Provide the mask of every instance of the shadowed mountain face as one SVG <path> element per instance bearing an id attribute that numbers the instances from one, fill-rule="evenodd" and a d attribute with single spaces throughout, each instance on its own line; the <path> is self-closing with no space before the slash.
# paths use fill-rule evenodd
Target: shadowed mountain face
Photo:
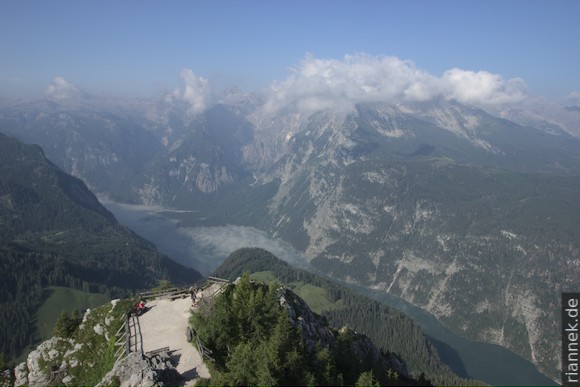
<path id="1" fill-rule="evenodd" d="M 117 223 L 113 215 L 104 208 L 82 181 L 63 172 L 46 158 L 41 148 L 35 145 L 26 145 L 0 133 L 0 264 L 2 274 L 0 303 L 2 346 L 0 350 L 13 358 L 35 337 L 30 332 L 33 314 L 40 305 L 43 287 L 54 285 L 63 285 L 87 291 L 100 292 L 110 295 L 123 294 L 129 291 L 155 286 L 161 278 L 184 284 L 202 277 L 196 271 L 184 267 L 159 254 L 151 243 L 144 240 Z"/>
<path id="2" fill-rule="evenodd" d="M 578 275 L 580 228 L 578 201 L 580 190 L 580 140 L 545 120 L 522 114 L 516 116 L 529 127 L 453 102 L 441 100 L 402 104 L 360 104 L 354 112 L 268 113 L 255 98 L 236 105 L 217 105 L 192 117 L 176 107 L 144 104 L 125 111 L 94 111 L 91 122 L 86 113 L 54 107 L 3 108 L 0 118 L 0 130 L 30 141 L 49 142 L 43 117 L 52 117 L 50 128 L 61 134 L 65 148 L 52 145 L 49 158 L 115 200 L 151 204 L 195 211 L 178 217 L 182 223 L 201 226 L 236 224 L 254 226 L 288 242 L 305 253 L 311 264 L 327 274 L 395 294 L 433 313 L 455 331 L 472 338 L 504 345 L 538 365 L 541 370 L 555 377 L 558 364 L 559 295 Z M 66 166 L 72 151 L 90 155 L 85 162 Z"/>

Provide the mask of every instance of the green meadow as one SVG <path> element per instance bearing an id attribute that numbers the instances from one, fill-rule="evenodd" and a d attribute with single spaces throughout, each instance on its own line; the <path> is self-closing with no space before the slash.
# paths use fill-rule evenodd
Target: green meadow
<path id="1" fill-rule="evenodd" d="M 59 317 L 65 312 L 70 315 L 76 308 L 82 315 L 87 308 L 94 308 L 104 304 L 109 301 L 107 297 L 101 294 L 84 292 L 70 288 L 53 286 L 44 289 L 44 301 L 37 314 L 36 323 L 36 337 L 41 341 L 51 337 L 54 326 Z"/>
<path id="2" fill-rule="evenodd" d="M 286 286 L 300 297 L 307 303 L 311 310 L 320 315 L 324 311 L 328 311 L 343 308 L 343 302 L 341 298 L 335 302 L 331 300 L 326 289 L 301 282 L 294 282 L 287 284 L 283 284 Z M 268 284 L 273 281 L 278 280 L 272 272 L 268 271 L 254 272 L 249 276 L 254 280 Z"/>

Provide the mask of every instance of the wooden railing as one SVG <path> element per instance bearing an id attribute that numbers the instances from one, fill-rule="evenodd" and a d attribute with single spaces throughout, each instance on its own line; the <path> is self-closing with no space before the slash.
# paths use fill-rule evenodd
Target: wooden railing
<path id="1" fill-rule="evenodd" d="M 213 352 L 208 348 L 205 346 L 195 330 L 193 330 L 193 336 L 195 337 L 196 345 L 196 346 L 203 360 L 205 358 L 211 361 L 215 361 L 213 356 Z"/>
<path id="2" fill-rule="evenodd" d="M 115 353 L 116 360 L 118 360 L 132 352 L 143 352 L 143 340 L 138 316 L 134 315 L 130 310 L 124 314 L 124 321 L 122 325 L 116 333 L 117 340 L 114 345 L 118 347 Z"/>
<path id="3" fill-rule="evenodd" d="M 164 289 L 148 291 L 139 293 L 138 297 L 142 299 L 157 298 L 174 298 L 183 297 L 189 295 L 191 287 L 193 287 L 197 290 L 202 290 L 208 287 L 214 283 L 226 284 L 230 282 L 229 280 L 211 276 L 206 277 L 208 278 L 203 279 L 192 284 L 187 286 L 181 287 L 176 287 Z"/>
<path id="4" fill-rule="evenodd" d="M 143 353 L 143 340 L 138 316 L 133 313 L 133 305 L 131 309 L 124 314 L 124 322 L 115 334 L 117 338 L 115 345 L 117 348 L 115 355 L 117 361 L 132 352 L 139 352 Z M 138 294 L 138 299 L 161 298 L 170 298 L 172 299 L 185 297 L 191 294 L 191 288 L 198 290 L 203 290 L 215 283 L 226 284 L 231 281 L 228 280 L 210 276 L 205 279 L 199 281 L 189 286 L 179 287 L 143 292 Z M 196 334 L 197 345 L 201 355 L 213 361 L 212 353 L 202 342 Z M 210 297 L 217 295 L 222 291 L 223 287 L 220 287 L 217 291 L 210 295 Z"/>
<path id="5" fill-rule="evenodd" d="M 118 347 L 115 353 L 115 357 L 118 362 L 123 356 L 128 355 L 130 348 L 130 340 L 127 338 L 130 334 L 128 327 L 128 316 L 127 318 L 128 312 L 124 316 L 124 322 L 118 330 L 115 335 L 117 337 L 117 341 L 115 342 L 115 346 Z"/>

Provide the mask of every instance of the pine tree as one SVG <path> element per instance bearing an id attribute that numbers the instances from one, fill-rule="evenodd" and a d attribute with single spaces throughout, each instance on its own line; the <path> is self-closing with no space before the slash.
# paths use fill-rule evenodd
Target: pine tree
<path id="1" fill-rule="evenodd" d="M 356 386 L 365 386 L 380 387 L 380 385 L 376 380 L 373 375 L 372 370 L 368 371 L 366 371 L 360 374 L 359 378 L 357 379 Z"/>

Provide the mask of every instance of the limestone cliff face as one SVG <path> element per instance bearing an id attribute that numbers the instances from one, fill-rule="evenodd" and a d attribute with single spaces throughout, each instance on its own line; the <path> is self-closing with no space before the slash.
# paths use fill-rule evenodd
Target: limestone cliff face
<path id="1" fill-rule="evenodd" d="M 280 182 L 277 191 L 268 202 L 268 223 L 264 228 L 300 249 L 315 268 L 328 275 L 396 295 L 432 313 L 454 331 L 474 339 L 499 344 L 532 361 L 546 374 L 557 377 L 559 364 L 558 313 L 559 290 L 572 286 L 577 276 L 580 253 L 577 222 L 570 214 L 578 213 L 577 201 L 572 198 L 579 193 L 580 181 L 575 177 L 562 177 L 557 174 L 577 174 L 579 163 L 554 151 L 565 148 L 561 138 L 549 136 L 456 104 L 422 106 L 361 108 L 358 115 L 341 120 L 316 115 L 288 140 L 287 152 L 278 160 L 269 177 Z M 577 144 L 570 154 L 578 154 L 578 141 L 568 138 L 570 144 Z M 535 147 L 544 149 L 534 157 L 528 150 Z M 554 161 L 566 166 L 557 172 Z M 546 141 L 540 144 L 535 136 Z"/>
<path id="2" fill-rule="evenodd" d="M 298 327 L 305 342 L 307 350 L 312 351 L 317 343 L 322 347 L 333 349 L 336 347 L 336 339 L 334 333 L 329 327 L 326 321 L 320 316 L 314 313 L 304 301 L 294 293 L 285 288 L 279 288 L 280 305 L 286 308 L 291 321 L 294 326 Z"/>
<path id="3" fill-rule="evenodd" d="M 38 346 L 36 350 L 32 351 L 29 355 L 26 362 L 19 364 L 15 369 L 15 386 L 45 386 L 54 385 L 59 382 L 54 379 L 50 371 L 43 366 L 42 364 L 56 360 L 60 353 L 57 349 L 60 342 L 67 339 L 53 337 Z M 71 382 L 70 378 L 66 377 L 60 380 L 62 383 Z"/>

